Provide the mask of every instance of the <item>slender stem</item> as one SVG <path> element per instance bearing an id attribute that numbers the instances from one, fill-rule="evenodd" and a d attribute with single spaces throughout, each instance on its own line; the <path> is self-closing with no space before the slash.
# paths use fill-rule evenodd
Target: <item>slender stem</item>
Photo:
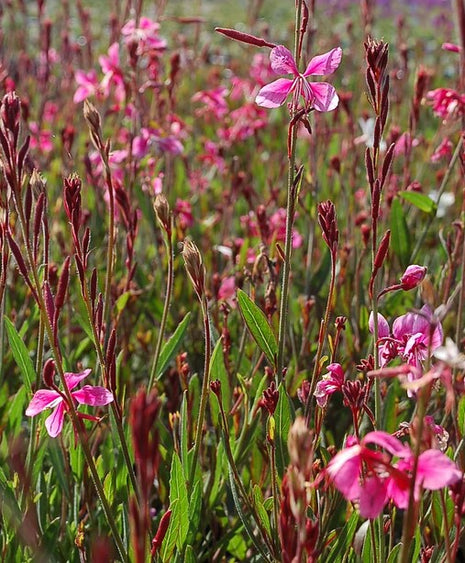
<path id="1" fill-rule="evenodd" d="M 370 520 L 370 525 L 369 523 L 371 540 L 372 545 L 372 549 L 371 551 L 373 559 L 373 563 L 378 563 L 378 560 L 376 546 L 375 523 L 375 520 Z"/>
<path id="2" fill-rule="evenodd" d="M 106 333 L 108 338 L 109 333 L 108 329 L 109 325 L 111 298 L 111 284 L 113 272 L 113 257 L 115 241 L 115 233 L 114 216 L 115 212 L 114 205 L 114 190 L 111 172 L 107 156 L 104 149 L 100 151 L 102 160 L 104 164 L 106 180 L 109 196 L 109 218 L 108 233 L 107 256 L 107 263 L 105 281 L 105 291 L 104 318 L 107 325 L 107 329 Z"/>
<path id="3" fill-rule="evenodd" d="M 444 496 L 444 491 L 440 490 L 439 492 L 441 507 L 443 513 L 444 533 L 445 544 L 446 558 L 447 563 L 453 563 L 454 559 L 452 555 L 451 545 L 450 540 L 450 530 L 447 511 L 447 508 Z"/>
<path id="4" fill-rule="evenodd" d="M 172 241 L 170 236 L 166 235 L 165 242 L 168 258 L 166 291 L 162 316 L 159 332 L 154 355 L 150 375 L 148 389 L 150 390 L 154 383 L 155 378 L 164 335 L 167 318 L 172 296 L 174 276 L 173 249 Z"/>
<path id="5" fill-rule="evenodd" d="M 277 480 L 276 453 L 275 448 L 275 444 L 274 440 L 269 440 L 269 447 L 271 467 L 271 483 L 273 498 L 273 514 L 275 523 L 276 537 L 279 538 L 279 490 Z"/>
<path id="6" fill-rule="evenodd" d="M 294 219 L 295 201 L 296 196 L 294 187 L 297 131 L 297 124 L 292 125 L 292 120 L 297 110 L 297 106 L 293 104 L 291 111 L 291 121 L 288 134 L 290 138 L 290 145 L 288 171 L 286 218 L 286 224 L 284 258 L 280 300 L 279 317 L 278 340 L 278 349 L 276 383 L 279 384 L 282 376 L 282 372 L 284 365 L 284 353 L 286 333 L 288 317 L 288 305 L 289 281 L 291 266 L 292 238 L 292 228 Z M 299 47 L 300 42 L 299 39 L 302 9 L 302 0 L 298 0 L 296 12 L 295 32 L 294 55 L 297 67 L 300 59 Z"/>
<path id="7" fill-rule="evenodd" d="M 457 144 L 454 152 L 440 186 L 438 193 L 437 204 L 439 207 L 440 200 L 448 183 L 455 165 L 460 156 L 463 144 L 463 136 L 461 136 Z M 436 213 L 429 215 L 428 219 L 411 256 L 411 262 L 413 263 L 422 247 L 426 236 L 432 223 L 436 216 Z"/>
<path id="8" fill-rule="evenodd" d="M 206 297 L 203 295 L 201 302 L 202 313 L 204 322 L 205 344 L 205 350 L 204 371 L 198 416 L 192 463 L 190 470 L 188 484 L 188 489 L 189 493 L 192 491 L 202 438 L 203 425 L 204 421 L 209 389 L 210 377 L 211 340 L 210 322 L 208 314 L 207 303 Z"/>
<path id="9" fill-rule="evenodd" d="M 32 253 L 26 233 L 25 226 L 25 216 L 21 205 L 17 202 L 16 207 L 21 227 L 22 235 L 24 241 L 29 270 L 31 272 L 36 292 L 41 320 L 44 326 L 55 363 L 67 402 L 68 412 L 71 417 L 72 423 L 78 434 L 79 438 L 93 482 L 102 505 L 108 523 L 110 527 L 119 553 L 124 562 L 128 562 L 128 557 L 118 530 L 114 516 L 104 491 L 103 485 L 97 471 L 87 439 L 87 435 L 79 419 L 71 392 L 68 387 L 66 381 L 60 353 L 56 345 L 51 322 L 47 314 L 44 299 L 42 294 L 39 276 L 34 262 Z"/>
<path id="10" fill-rule="evenodd" d="M 308 425 L 309 424 L 311 411 L 312 399 L 320 372 L 320 362 L 326 337 L 334 294 L 336 275 L 336 257 L 334 252 L 331 252 L 331 271 L 330 286 L 329 288 L 324 317 L 321 323 L 319 332 L 317 353 L 316 353 L 311 381 L 310 389 L 305 408 L 305 414 Z"/>

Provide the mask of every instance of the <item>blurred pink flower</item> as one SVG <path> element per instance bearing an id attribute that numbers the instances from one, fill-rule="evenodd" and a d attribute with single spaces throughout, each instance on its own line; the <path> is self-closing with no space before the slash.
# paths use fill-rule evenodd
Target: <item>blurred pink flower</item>
<path id="1" fill-rule="evenodd" d="M 78 85 L 78 87 L 74 95 L 73 100 L 75 103 L 79 103 L 90 96 L 100 93 L 100 87 L 98 82 L 97 75 L 96 71 L 93 69 L 88 72 L 79 69 L 75 71 L 75 79 Z"/>
<path id="2" fill-rule="evenodd" d="M 458 92 L 452 89 L 442 88 L 438 88 L 427 93 L 426 98 L 431 101 L 434 113 L 445 120 L 454 115 L 463 115 L 465 111 L 465 96 L 460 95 Z"/>
<path id="3" fill-rule="evenodd" d="M 439 162 L 443 158 L 448 158 L 452 155 L 453 144 L 447 137 L 442 140 L 440 144 L 435 150 L 430 159 L 434 163 Z"/>
<path id="4" fill-rule="evenodd" d="M 206 116 L 220 121 L 229 111 L 225 98 L 229 91 L 224 87 L 219 87 L 211 90 L 199 91 L 192 96 L 192 102 L 201 102 L 205 107 L 195 110 L 195 116 Z"/>
<path id="5" fill-rule="evenodd" d="M 372 519 L 380 514 L 388 500 L 392 500 L 398 508 L 404 509 L 408 506 L 411 478 L 414 462 L 414 455 L 410 448 L 388 433 L 381 431 L 369 432 L 359 443 L 353 436 L 348 438 L 346 447 L 333 458 L 326 468 L 326 472 L 338 490 L 350 501 L 358 501 L 361 516 Z M 462 474 L 453 461 L 438 450 L 431 449 L 419 454 L 414 494 L 416 501 L 420 500 L 421 488 L 436 490 L 455 483 L 462 478 Z M 371 443 L 387 451 L 387 453 L 367 447 Z M 394 457 L 399 459 L 396 463 L 391 463 Z"/>
<path id="6" fill-rule="evenodd" d="M 106 95 L 109 95 L 111 85 L 115 86 L 115 97 L 118 102 L 122 102 L 125 97 L 125 88 L 122 70 L 120 66 L 119 49 L 119 44 L 115 42 L 108 48 L 108 54 L 99 56 L 99 62 L 104 76 L 100 85 Z"/>
<path id="7" fill-rule="evenodd" d="M 137 51 L 139 55 L 151 50 L 162 50 L 166 48 L 166 41 L 159 37 L 158 33 L 160 26 L 159 24 L 146 17 L 142 16 L 140 19 L 137 27 L 134 19 L 130 20 L 122 27 L 121 32 L 125 39 L 126 45 L 135 40 L 138 44 L 138 48 Z"/>
<path id="8" fill-rule="evenodd" d="M 54 409 L 51 415 L 46 419 L 45 424 L 48 433 L 51 437 L 55 437 L 62 432 L 65 411 L 66 413 L 69 408 L 62 393 L 52 389 L 40 389 L 34 395 L 29 405 L 26 410 L 25 414 L 32 417 L 49 408 Z M 102 406 L 111 403 L 114 399 L 112 393 L 103 387 L 86 385 L 82 389 L 72 392 L 71 395 L 77 403 L 93 406 Z M 79 373 L 64 373 L 67 386 L 70 391 L 76 387 L 80 381 L 87 377 L 90 373 L 92 369 L 87 369 Z M 98 418 L 78 412 L 79 417 L 94 420 L 99 420 Z"/>
<path id="9" fill-rule="evenodd" d="M 281 106 L 285 101 L 288 95 L 292 92 L 293 96 L 292 101 L 293 105 L 296 109 L 302 95 L 306 109 L 312 108 L 324 112 L 334 110 L 339 103 L 339 99 L 333 86 L 325 82 L 308 82 L 307 77 L 314 75 L 324 75 L 331 74 L 339 66 L 342 56 L 342 50 L 338 47 L 324 54 L 312 58 L 303 74 L 299 73 L 293 55 L 286 47 L 279 45 L 271 50 L 270 59 L 272 70 L 277 74 L 291 74 L 295 77 L 291 79 L 280 78 L 262 87 L 256 98 L 256 103 L 262 107 L 273 108 Z"/>
<path id="10" fill-rule="evenodd" d="M 176 219 L 180 227 L 183 231 L 192 226 L 194 222 L 191 204 L 187 200 L 183 200 L 178 198 L 175 205 L 173 212 Z"/>
<path id="11" fill-rule="evenodd" d="M 344 380 L 344 373 L 340 364 L 338 363 L 333 363 L 327 366 L 328 371 L 318 382 L 314 393 L 317 403 L 321 408 L 325 408 L 329 397 L 336 391 L 341 391 Z"/>

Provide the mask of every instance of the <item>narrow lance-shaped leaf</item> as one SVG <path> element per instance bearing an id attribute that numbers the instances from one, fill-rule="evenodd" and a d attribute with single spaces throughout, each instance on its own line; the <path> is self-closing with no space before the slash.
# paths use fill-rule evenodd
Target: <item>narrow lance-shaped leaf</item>
<path id="1" fill-rule="evenodd" d="M 277 342 L 275 337 L 263 311 L 249 298 L 245 292 L 239 289 L 237 292 L 237 299 L 241 313 L 248 328 L 252 336 L 261 350 L 265 355 L 270 363 L 276 368 L 276 362 L 278 350 Z"/>
<path id="2" fill-rule="evenodd" d="M 175 355 L 180 346 L 190 321 L 191 313 L 189 312 L 180 323 L 173 334 L 164 345 L 160 353 L 158 360 L 156 374 L 156 378 L 159 379 L 163 373 L 168 364 Z"/>
<path id="3" fill-rule="evenodd" d="M 12 322 L 6 317 L 4 317 L 4 322 L 8 337 L 9 342 L 14 359 L 19 368 L 28 392 L 30 394 L 32 394 L 32 384 L 35 380 L 36 373 L 33 364 L 26 346 L 16 330 Z"/>

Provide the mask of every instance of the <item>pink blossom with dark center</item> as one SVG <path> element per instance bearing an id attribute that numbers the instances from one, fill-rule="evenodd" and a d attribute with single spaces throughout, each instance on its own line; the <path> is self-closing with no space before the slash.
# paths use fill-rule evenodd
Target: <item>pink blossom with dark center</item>
<path id="1" fill-rule="evenodd" d="M 326 473 L 339 491 L 350 501 L 358 501 L 361 516 L 372 519 L 377 517 L 382 511 L 386 503 L 390 500 L 399 508 L 404 509 L 408 506 L 414 459 L 414 455 L 410 448 L 388 433 L 381 431 L 369 432 L 359 443 L 354 437 L 347 438 L 347 447 L 336 455 L 330 462 L 326 469 Z M 437 490 L 457 482 L 462 478 L 462 474 L 453 461 L 439 450 L 429 449 L 419 455 L 414 494 L 416 502 L 420 499 L 422 489 Z M 387 451 L 373 450 L 367 445 L 375 445 Z M 393 458 L 397 458 L 397 462 L 393 462 Z"/>
<path id="2" fill-rule="evenodd" d="M 294 78 L 290 79 L 280 78 L 262 87 L 255 100 L 258 105 L 268 108 L 275 108 L 282 105 L 291 92 L 293 96 L 292 101 L 294 108 L 297 108 L 301 95 L 304 100 L 304 104 L 307 109 L 313 108 L 321 112 L 332 111 L 338 106 L 339 99 L 333 86 L 325 82 L 308 82 L 307 77 L 315 75 L 328 75 L 335 71 L 341 62 L 342 54 L 342 49 L 338 47 L 326 53 L 312 58 L 303 74 L 298 71 L 293 55 L 285 46 L 279 45 L 271 50 L 270 57 L 271 68 L 277 74 L 292 74 Z"/>
<path id="3" fill-rule="evenodd" d="M 54 409 L 50 416 L 46 419 L 45 424 L 48 433 L 51 437 L 55 437 L 61 433 L 63 426 L 65 413 L 69 408 L 64 398 L 63 394 L 53 389 L 40 389 L 34 395 L 25 413 L 28 416 L 35 416 L 45 410 L 50 408 Z M 87 369 L 79 373 L 65 373 L 64 375 L 67 386 L 74 400 L 79 404 L 84 404 L 92 406 L 103 406 L 111 403 L 114 399 L 112 393 L 103 387 L 86 385 L 77 391 L 72 391 L 79 383 L 91 373 L 91 369 Z M 96 421 L 100 420 L 98 418 L 78 412 L 78 416 Z"/>

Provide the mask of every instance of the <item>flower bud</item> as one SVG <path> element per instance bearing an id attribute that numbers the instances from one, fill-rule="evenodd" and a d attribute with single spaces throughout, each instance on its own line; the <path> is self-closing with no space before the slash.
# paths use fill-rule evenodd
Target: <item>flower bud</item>
<path id="1" fill-rule="evenodd" d="M 46 386 L 50 388 L 54 388 L 55 386 L 54 380 L 55 372 L 55 363 L 53 359 L 49 358 L 45 363 L 43 370 L 43 380 Z"/>
<path id="2" fill-rule="evenodd" d="M 205 293 L 205 266 L 204 268 L 202 257 L 198 248 L 192 240 L 186 238 L 183 245 L 182 255 L 185 263 L 185 267 L 189 277 L 193 285 L 199 300 L 202 301 Z"/>
<path id="3" fill-rule="evenodd" d="M 416 288 L 424 279 L 427 271 L 427 268 L 423 266 L 413 265 L 408 266 L 400 280 L 403 290 L 408 290 Z"/>

